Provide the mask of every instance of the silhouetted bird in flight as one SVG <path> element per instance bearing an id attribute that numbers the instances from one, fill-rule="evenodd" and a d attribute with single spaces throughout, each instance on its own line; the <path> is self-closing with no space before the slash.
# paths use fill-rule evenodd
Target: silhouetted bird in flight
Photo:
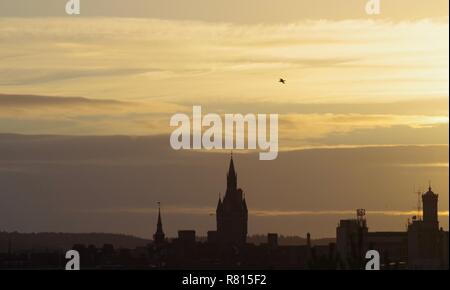
<path id="1" fill-rule="evenodd" d="M 280 78 L 279 82 L 283 84 L 287 83 L 286 82 L 286 80 L 282 78 Z"/>

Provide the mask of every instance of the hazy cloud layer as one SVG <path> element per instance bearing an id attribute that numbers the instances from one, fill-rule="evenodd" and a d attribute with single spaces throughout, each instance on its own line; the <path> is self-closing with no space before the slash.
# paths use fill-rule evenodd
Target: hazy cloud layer
<path id="1" fill-rule="evenodd" d="M 5 93 L 74 96 L 120 99 L 161 99 L 171 101 L 207 104 L 211 101 L 227 102 L 324 103 L 377 103 L 424 99 L 448 98 L 448 20 L 443 22 L 428 20 L 398 23 L 365 20 L 296 22 L 282 25 L 234 25 L 230 24 L 133 19 L 40 19 L 1 19 L 0 38 L 2 45 L 0 52 L 0 90 Z M 276 80 L 283 75 L 288 81 L 288 86 L 280 87 Z"/>
<path id="2" fill-rule="evenodd" d="M 382 20 L 304 21 L 281 24 L 250 25 L 145 19 L 81 18 L 72 19 L 56 18 L 0 19 L 0 95 L 0 132 L 33 134 L 132 135 L 166 134 L 170 132 L 169 118 L 175 112 L 190 112 L 192 105 L 202 105 L 207 113 L 279 113 L 281 122 L 280 143 L 286 148 L 316 145 L 389 144 L 393 138 L 385 136 L 400 132 L 399 136 L 418 136 L 404 139 L 413 144 L 447 143 L 439 129 L 448 126 L 448 21 L 432 19 L 407 22 L 390 22 Z M 353 141 L 351 133 L 356 131 L 359 137 L 364 131 L 372 133 L 370 142 Z M 287 78 L 287 86 L 281 86 L 277 81 L 280 76 Z"/>
<path id="3" fill-rule="evenodd" d="M 202 234 L 215 227 L 214 216 L 209 215 L 216 204 L 219 193 L 224 193 L 229 154 L 177 151 L 171 150 L 166 137 L 96 137 L 0 135 L 0 228 L 7 230 L 34 231 L 94 231 L 130 233 L 149 238 L 154 231 L 155 215 L 151 210 L 159 200 L 163 203 L 165 228 L 168 234 L 175 235 L 177 230 L 195 228 Z M 250 233 L 265 233 L 271 231 L 303 235 L 309 231 L 315 236 L 333 236 L 338 219 L 352 217 L 352 209 L 367 208 L 370 230 L 403 230 L 409 212 L 414 211 L 417 197 L 413 188 L 424 190 L 430 179 L 439 197 L 442 225 L 448 229 L 448 156 L 448 146 L 389 146 L 385 147 L 303 150 L 281 153 L 276 161 L 260 162 L 256 154 L 236 154 L 235 159 L 239 184 L 245 191 L 251 214 L 249 228 Z M 203 209 L 202 214 L 195 213 L 195 209 Z M 185 209 L 192 209 L 190 215 Z"/>
<path id="4" fill-rule="evenodd" d="M 172 0 L 127 0 L 124 4 L 123 0 L 81 0 L 82 12 L 81 17 L 88 16 L 125 17 L 137 17 L 185 20 L 199 20 L 215 22 L 254 23 L 282 23 L 307 19 L 325 19 L 338 20 L 358 18 L 368 18 L 365 9 L 366 0 L 244 0 L 188 0 L 184 1 Z M 424 18 L 448 16 L 448 1 L 444 0 L 423 1 L 419 0 L 382 0 L 382 13 L 378 18 L 394 20 L 410 20 Z M 65 16 L 65 0 L 41 0 L 37 1 L 25 0 L 2 0 L 0 4 L 0 16 L 21 17 Z"/>
<path id="5" fill-rule="evenodd" d="M 169 126 L 171 116 L 178 111 L 192 115 L 191 108 L 186 105 L 180 105 L 150 100 L 133 101 L 129 100 L 121 101 L 106 99 L 94 99 L 79 97 L 58 97 L 23 95 L 0 95 L 0 132 L 13 132 L 27 134 L 106 135 L 118 134 L 137 135 L 168 135 L 174 128 Z M 280 150 L 305 147 L 335 145 L 382 145 L 405 144 L 448 144 L 448 116 L 408 115 L 344 113 L 282 113 L 279 117 L 279 126 Z M 222 113 L 224 109 L 215 111 L 203 111 L 203 114 L 212 113 Z M 309 105 L 318 109 L 322 106 L 304 104 L 306 111 Z M 302 106 L 298 105 L 298 111 L 302 112 Z M 241 106 L 241 110 L 246 110 L 246 106 Z M 324 109 L 330 106 L 323 104 Z M 248 112 L 239 111 L 244 114 Z"/>

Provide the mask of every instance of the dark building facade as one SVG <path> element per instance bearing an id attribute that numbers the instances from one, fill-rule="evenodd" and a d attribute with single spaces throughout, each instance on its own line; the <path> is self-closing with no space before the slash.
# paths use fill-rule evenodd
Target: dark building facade
<path id="1" fill-rule="evenodd" d="M 438 222 L 438 195 L 433 192 L 431 186 L 430 186 L 427 192 L 426 192 L 422 195 L 423 213 L 423 221 L 427 223 L 429 223 L 438 228 L 439 223 Z"/>
<path id="2" fill-rule="evenodd" d="M 448 268 L 448 257 L 446 260 L 444 255 L 448 255 L 448 241 L 446 242 L 445 232 L 441 229 L 439 229 L 438 212 L 438 195 L 433 192 L 431 187 L 422 195 L 423 213 L 423 219 L 417 218 L 410 223 L 408 227 L 408 266 L 412 269 L 435 269 Z"/>
<path id="3" fill-rule="evenodd" d="M 438 195 L 433 192 L 430 186 L 427 192 L 423 193 L 421 197 L 423 208 L 423 219 L 420 215 L 413 217 L 412 222 L 408 223 L 408 228 L 407 232 L 369 232 L 367 226 L 365 219 L 365 214 L 363 210 L 358 210 L 356 219 L 342 220 L 337 228 L 336 240 L 337 252 L 340 263 L 340 268 L 349 269 L 363 269 L 366 261 L 364 255 L 367 250 L 377 250 L 380 254 L 380 260 L 382 269 L 448 269 L 448 231 L 439 228 L 438 211 Z"/>
<path id="4" fill-rule="evenodd" d="M 237 187 L 237 174 L 234 166 L 233 155 L 231 158 L 227 175 L 227 186 L 225 195 L 222 200 L 220 197 L 218 203 L 216 211 L 217 233 L 216 237 L 218 243 L 225 244 L 242 245 L 246 243 L 248 218 L 248 211 L 246 201 L 242 189 Z"/>
<path id="5" fill-rule="evenodd" d="M 341 220 L 336 230 L 336 245 L 341 263 L 341 267 L 345 269 L 354 268 L 359 268 L 364 261 L 364 255 L 367 250 L 367 245 L 368 229 L 365 217 L 365 209 L 357 209 L 357 219 L 351 219 Z"/>

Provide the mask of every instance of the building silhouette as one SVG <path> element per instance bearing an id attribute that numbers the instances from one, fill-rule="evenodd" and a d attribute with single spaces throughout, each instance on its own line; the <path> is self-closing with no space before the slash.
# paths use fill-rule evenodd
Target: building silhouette
<path id="1" fill-rule="evenodd" d="M 215 237 L 216 241 L 222 244 L 228 244 L 241 245 L 246 244 L 248 216 L 248 210 L 244 194 L 242 189 L 237 187 L 237 174 L 234 165 L 233 156 L 231 156 L 228 173 L 227 174 L 227 186 L 225 195 L 223 200 L 219 196 L 216 212 L 217 232 Z M 215 235 L 210 232 L 211 237 Z"/>
<path id="2" fill-rule="evenodd" d="M 313 245 L 309 232 L 306 238 L 306 245 L 280 245 L 277 233 L 267 233 L 267 243 L 255 244 L 247 243 L 248 210 L 243 190 L 237 187 L 237 175 L 232 154 L 231 156 L 227 176 L 227 186 L 224 198 L 219 197 L 216 212 L 217 230 L 208 232 L 206 241 L 197 239 L 194 229 L 178 231 L 178 237 L 164 243 L 160 208 L 158 208 L 158 216 L 157 229 L 154 235 L 154 246 L 149 258 L 155 266 L 167 268 L 190 268 L 227 269 L 237 267 L 244 269 L 363 269 L 367 261 L 365 255 L 368 250 L 377 250 L 380 254 L 381 268 L 390 270 L 399 269 L 448 269 L 448 231 L 439 228 L 438 213 L 438 195 L 433 192 L 430 186 L 427 192 L 421 195 L 423 206 L 423 219 L 418 214 L 408 226 L 408 231 L 388 232 L 370 232 L 367 223 L 365 209 L 356 209 L 356 218 L 340 220 L 336 230 L 336 241 L 325 245 Z"/>
<path id="3" fill-rule="evenodd" d="M 343 268 L 354 268 L 363 263 L 363 259 L 368 247 L 368 233 L 369 233 L 365 216 L 365 209 L 357 209 L 357 219 L 350 219 L 340 220 L 338 227 L 336 229 L 336 237 L 337 245 L 336 243 L 337 250 L 340 256 L 340 260 Z"/>
<path id="4" fill-rule="evenodd" d="M 423 219 L 416 217 L 408 226 L 408 263 L 410 268 L 415 269 L 437 269 L 446 263 L 448 267 L 448 232 L 446 233 L 441 229 L 439 229 L 438 212 L 438 195 L 433 192 L 430 184 L 427 192 L 422 194 L 423 214 Z"/>
<path id="5" fill-rule="evenodd" d="M 219 197 L 216 213 L 217 230 L 208 232 L 207 239 L 196 236 L 196 230 L 178 230 L 178 236 L 166 239 L 161 216 L 161 206 L 159 202 L 156 226 L 152 241 L 147 245 L 140 245 L 133 248 L 114 245 L 109 241 L 102 246 L 88 243 L 83 244 L 76 239 L 74 244 L 60 249 L 20 250 L 12 247 L 11 235 L 5 235 L 7 243 L 4 252 L 0 252 L 0 269 L 63 269 L 66 261 L 63 254 L 71 247 L 81 253 L 81 269 L 253 269 L 329 269 L 364 269 L 367 262 L 365 256 L 368 250 L 377 250 L 380 255 L 380 267 L 387 270 L 404 269 L 449 269 L 449 245 L 448 232 L 439 227 L 438 214 L 438 195 L 432 191 L 431 184 L 427 192 L 420 194 L 424 214 L 418 214 L 408 225 L 407 231 L 387 232 L 370 232 L 364 209 L 357 209 L 355 218 L 340 220 L 336 230 L 336 239 L 320 245 L 312 240 L 309 231 L 306 236 L 306 242 L 287 243 L 283 242 L 284 237 L 274 233 L 268 233 L 265 240 L 256 242 L 247 237 L 248 209 L 243 191 L 237 186 L 237 176 L 233 156 L 231 156 L 227 177 L 226 191 L 223 199 Z M 2 235 L 0 231 L 0 247 Z"/>
<path id="6" fill-rule="evenodd" d="M 436 228 L 438 228 L 439 224 L 438 219 L 438 195 L 433 192 L 431 186 L 432 185 L 430 185 L 427 192 L 426 192 L 422 195 L 423 213 L 423 222 L 427 223 Z"/>
<path id="7" fill-rule="evenodd" d="M 161 209 L 159 201 L 158 203 L 158 213 L 157 226 L 156 231 L 153 236 L 154 243 L 157 245 L 160 245 L 164 243 L 165 239 L 165 235 L 163 231 L 162 221 L 161 216 Z"/>
<path id="8" fill-rule="evenodd" d="M 421 194 L 421 198 L 423 206 L 422 219 L 420 214 L 414 216 L 412 222 L 408 222 L 408 227 L 406 232 L 370 232 L 366 223 L 363 210 L 358 210 L 356 219 L 341 220 L 336 230 L 336 245 L 339 264 L 339 268 L 348 269 L 363 269 L 365 262 L 364 254 L 369 250 L 377 250 L 380 254 L 382 269 L 448 269 L 448 250 L 449 246 L 448 239 L 448 231 L 439 228 L 438 213 L 438 195 L 433 192 L 430 186 L 427 192 Z"/>

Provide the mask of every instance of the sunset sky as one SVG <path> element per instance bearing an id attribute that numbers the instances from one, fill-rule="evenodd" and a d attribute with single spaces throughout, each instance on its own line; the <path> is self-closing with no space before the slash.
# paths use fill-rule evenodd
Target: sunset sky
<path id="1" fill-rule="evenodd" d="M 170 235 L 181 227 L 197 227 L 201 233 L 214 226 L 209 214 L 224 186 L 228 157 L 221 153 L 172 151 L 169 145 L 169 118 L 176 112 L 192 113 L 192 105 L 201 105 L 205 113 L 279 113 L 280 159 L 267 164 L 251 154 L 237 154 L 239 182 L 247 193 L 254 217 L 249 226 L 250 234 L 278 230 L 286 234 L 305 234 L 307 228 L 318 236 L 332 236 L 339 217 L 352 217 L 355 207 L 366 207 L 375 229 L 402 230 L 415 205 L 414 186 L 424 189 L 430 179 L 440 196 L 441 223 L 448 229 L 449 20 L 447 0 L 382 0 L 381 16 L 367 16 L 364 9 L 366 0 L 259 0 L 239 0 L 81 1 L 81 16 L 65 15 L 63 0 L 0 0 L 0 183 L 0 194 L 6 202 L 0 203 L 0 229 L 31 231 L 100 231 L 123 232 L 150 237 L 154 220 L 154 205 L 158 199 L 166 206 Z M 287 79 L 287 85 L 278 84 L 279 77 Z M 144 216 L 147 223 L 136 225 Z M 135 177 L 123 177 L 132 171 Z M 92 223 L 85 225 L 88 214 Z M 121 137 L 117 135 L 146 137 Z"/>

